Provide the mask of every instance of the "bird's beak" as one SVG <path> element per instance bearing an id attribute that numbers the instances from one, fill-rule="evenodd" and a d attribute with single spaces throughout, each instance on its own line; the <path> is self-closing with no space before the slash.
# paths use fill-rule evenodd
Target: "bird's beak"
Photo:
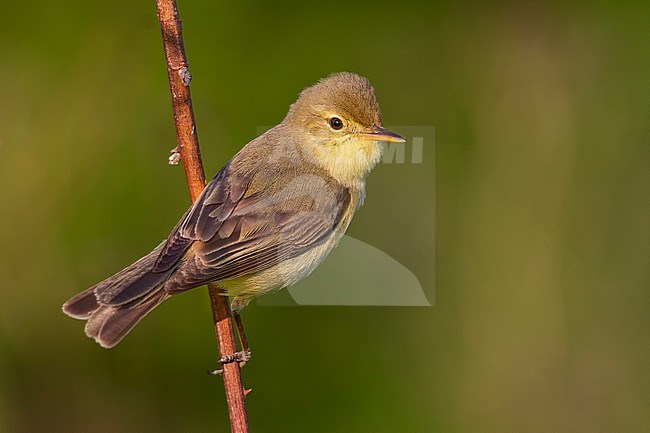
<path id="1" fill-rule="evenodd" d="M 400 135 L 380 127 L 376 127 L 370 132 L 354 134 L 363 139 L 376 141 L 387 142 L 405 142 L 406 140 Z"/>

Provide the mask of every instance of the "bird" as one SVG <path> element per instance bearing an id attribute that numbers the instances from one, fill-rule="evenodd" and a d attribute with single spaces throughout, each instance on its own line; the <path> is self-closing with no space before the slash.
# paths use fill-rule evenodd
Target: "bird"
<path id="1" fill-rule="evenodd" d="M 351 72 L 340 72 L 333 74 L 302 90 L 282 121 L 244 146 L 211 180 L 197 199 L 180 219 L 167 238 L 149 253 L 126 268 L 72 297 L 63 306 L 63 312 L 72 318 L 86 320 L 85 333 L 103 347 L 110 348 L 119 343 L 145 315 L 172 296 L 209 283 L 217 283 L 223 295 L 231 297 L 231 309 L 236 318 L 252 299 L 292 285 L 310 274 L 340 241 L 355 213 L 364 201 L 366 177 L 381 159 L 385 142 L 405 142 L 404 137 L 383 128 L 380 108 L 373 88 L 368 79 Z"/>

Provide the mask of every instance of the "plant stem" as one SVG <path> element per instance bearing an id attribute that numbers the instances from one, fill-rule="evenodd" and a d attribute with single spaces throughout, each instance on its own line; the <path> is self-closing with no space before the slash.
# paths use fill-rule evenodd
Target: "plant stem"
<path id="1" fill-rule="evenodd" d="M 205 177 L 198 142 L 189 86 L 190 77 L 182 37 L 182 27 L 175 0 L 157 0 L 158 17 L 161 25 L 164 48 L 171 93 L 174 118 L 180 155 L 183 164 L 192 201 L 196 200 L 205 186 Z M 247 416 L 244 399 L 244 390 L 242 384 L 238 362 L 223 364 L 223 376 L 232 433 L 248 433 Z M 213 315 L 215 331 L 219 347 L 219 352 L 222 357 L 235 353 L 236 347 L 230 310 L 227 297 L 219 295 L 219 287 L 215 284 L 209 284 L 209 291 Z"/>

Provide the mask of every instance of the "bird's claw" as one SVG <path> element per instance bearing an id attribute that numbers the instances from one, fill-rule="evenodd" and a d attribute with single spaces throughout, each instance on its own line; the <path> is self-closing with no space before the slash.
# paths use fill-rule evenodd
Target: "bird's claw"
<path id="1" fill-rule="evenodd" d="M 222 365 L 234 362 L 238 362 L 240 368 L 244 367 L 251 358 L 252 354 L 250 350 L 236 352 L 231 355 L 222 356 L 217 362 L 218 364 Z M 215 370 L 209 370 L 208 373 L 212 375 L 220 375 L 223 373 L 223 369 L 217 369 Z"/>

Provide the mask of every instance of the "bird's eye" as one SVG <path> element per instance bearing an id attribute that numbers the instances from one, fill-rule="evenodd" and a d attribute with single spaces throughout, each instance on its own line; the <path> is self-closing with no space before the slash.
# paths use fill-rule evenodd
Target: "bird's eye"
<path id="1" fill-rule="evenodd" d="M 339 130 L 343 128 L 343 123 L 341 119 L 337 117 L 333 117 L 329 119 L 329 123 L 332 129 L 337 130 Z"/>

